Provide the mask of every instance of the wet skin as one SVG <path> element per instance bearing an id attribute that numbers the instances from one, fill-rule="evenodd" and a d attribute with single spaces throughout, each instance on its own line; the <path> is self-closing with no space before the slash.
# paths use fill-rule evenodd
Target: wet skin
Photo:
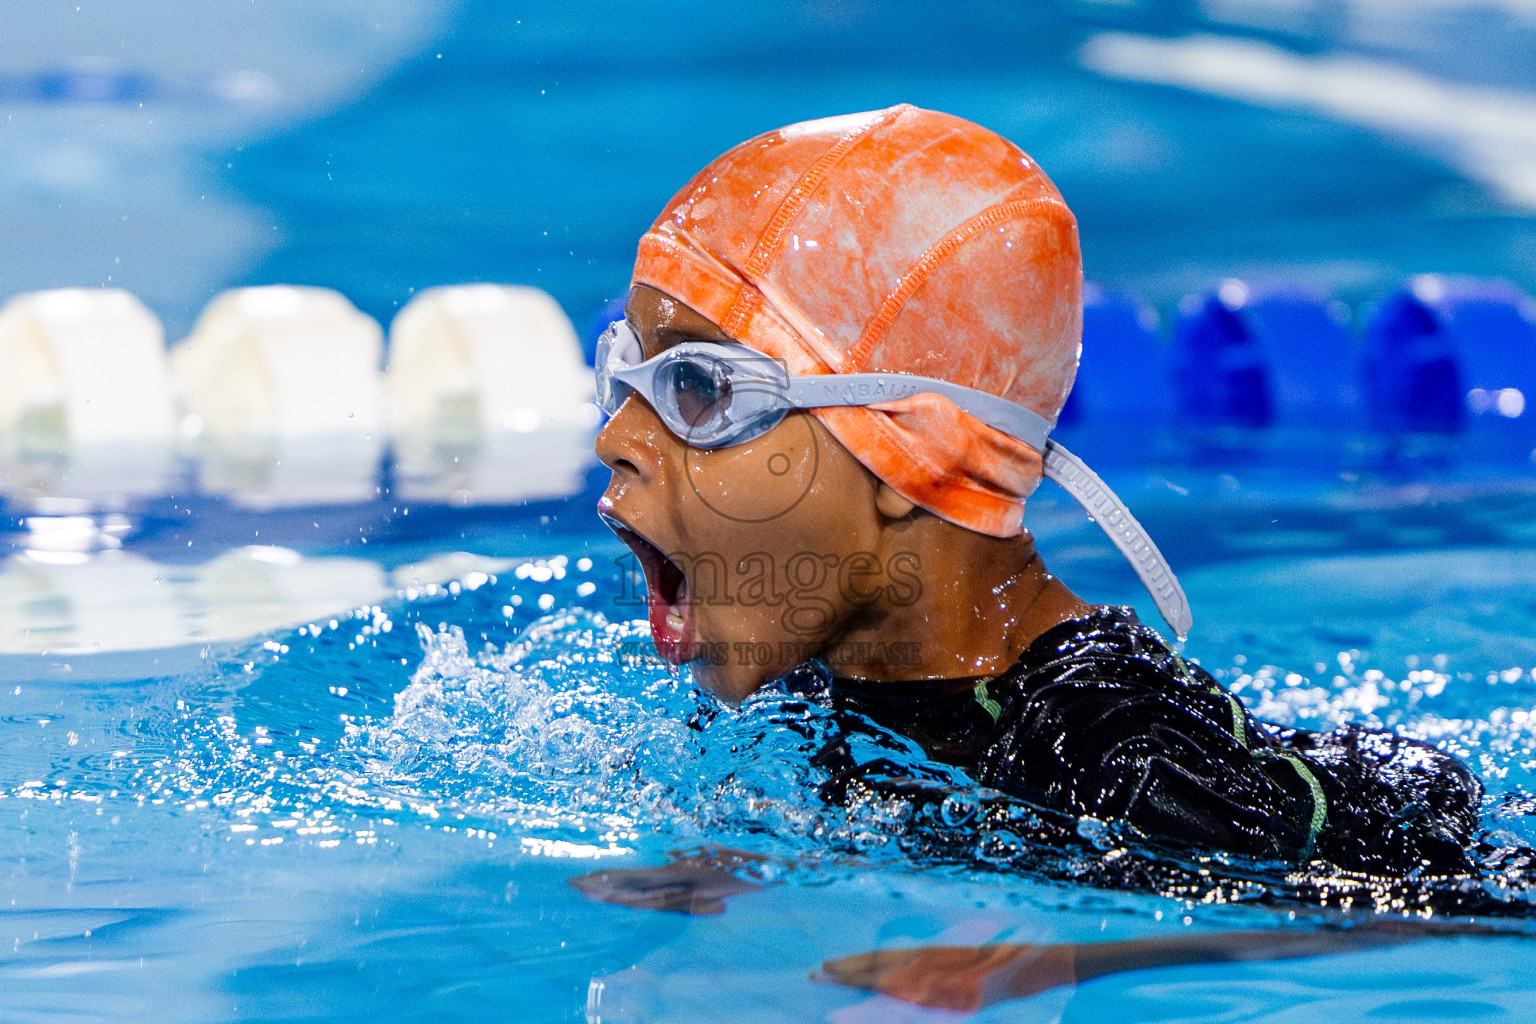
<path id="1" fill-rule="evenodd" d="M 632 394 L 598 435 L 595 452 L 613 474 L 598 510 L 635 551 L 645 569 L 657 649 L 672 662 L 691 661 L 695 679 L 724 700 L 737 702 L 813 654 L 826 657 L 839 676 L 878 681 L 941 679 L 998 674 L 1007 669 L 1038 634 L 1089 607 L 1046 571 L 1029 535 L 1000 539 L 965 530 L 922 510 L 877 479 L 809 413 L 792 413 L 773 429 L 746 444 L 711 450 L 690 447 L 668 429 L 644 400 Z M 653 287 L 634 287 L 625 314 L 640 338 L 646 359 L 685 340 L 731 341 L 712 321 Z"/>

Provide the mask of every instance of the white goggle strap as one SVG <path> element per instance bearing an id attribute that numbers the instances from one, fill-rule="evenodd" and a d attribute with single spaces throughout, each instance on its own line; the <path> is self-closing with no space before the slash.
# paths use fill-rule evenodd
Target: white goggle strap
<path id="1" fill-rule="evenodd" d="M 1181 640 L 1192 628 L 1192 616 L 1186 596 L 1163 555 L 1126 506 L 1098 476 L 1074 455 L 1048 437 L 1052 424 L 1033 411 L 993 394 L 922 376 L 888 373 L 817 375 L 792 378 L 790 399 L 800 408 L 834 405 L 866 405 L 922 393 L 939 393 L 971 415 L 1042 452 L 1045 475 L 1063 487 L 1088 512 L 1132 566 L 1153 599 L 1161 615 Z"/>
<path id="2" fill-rule="evenodd" d="M 1044 475 L 1062 487 L 1088 512 L 1131 565 L 1153 599 L 1158 611 L 1180 640 L 1186 638 L 1192 626 L 1192 615 L 1186 595 L 1166 560 L 1148 534 L 1123 503 L 1086 464 L 1055 441 L 1049 441 L 1043 452 Z"/>
<path id="3" fill-rule="evenodd" d="M 805 409 L 832 406 L 865 406 L 926 393 L 938 394 L 952 402 L 964 412 L 1040 451 L 1044 450 L 1052 425 L 1042 416 L 1002 397 L 942 380 L 902 373 L 873 372 L 864 373 L 792 376 L 788 398 L 795 407 Z"/>

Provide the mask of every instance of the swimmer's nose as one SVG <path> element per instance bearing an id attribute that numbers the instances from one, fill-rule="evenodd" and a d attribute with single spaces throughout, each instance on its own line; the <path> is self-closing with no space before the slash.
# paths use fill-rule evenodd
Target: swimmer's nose
<path id="1" fill-rule="evenodd" d="M 634 475 L 643 483 L 648 483 L 658 475 L 663 465 L 665 446 L 672 437 L 671 433 L 643 400 L 631 394 L 597 435 L 594 446 L 596 455 L 616 476 Z"/>

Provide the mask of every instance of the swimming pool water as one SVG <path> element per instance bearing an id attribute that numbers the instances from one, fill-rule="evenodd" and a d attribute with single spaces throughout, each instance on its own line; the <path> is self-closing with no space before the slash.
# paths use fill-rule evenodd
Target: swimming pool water
<path id="1" fill-rule="evenodd" d="M 976 835 L 974 857 L 914 861 L 901 806 L 828 807 L 813 794 L 825 713 L 786 693 L 764 693 L 733 712 L 715 706 L 649 656 L 638 611 L 623 604 L 622 549 L 590 515 L 591 494 L 470 525 L 450 517 L 366 547 L 383 570 L 464 549 L 447 582 L 392 586 L 369 604 L 236 643 L 212 644 L 167 671 L 125 656 L 108 671 L 26 673 L 26 654 L 0 658 L 0 864 L 0 1018 L 22 1021 L 443 1020 L 955 1020 L 808 979 L 824 959 L 901 944 L 1094 939 L 1290 924 L 1290 905 L 1215 904 L 1073 883 L 1070 863 L 1021 872 Z M 1490 788 L 1489 822 L 1509 842 L 1536 843 L 1529 816 L 1500 807 L 1503 795 L 1536 790 L 1536 485 L 1528 477 L 1445 473 L 1416 483 L 1269 468 L 1214 474 L 1163 469 L 1114 479 L 1179 568 L 1197 617 L 1187 649 L 1269 720 L 1315 728 L 1352 720 L 1406 730 L 1465 756 Z M 1536 1018 L 1530 937 L 1444 939 L 1307 961 L 1137 971 L 991 1008 L 974 1020 L 1519 1020 Z M 587 902 L 566 881 L 595 868 L 660 864 L 667 852 L 711 841 L 775 857 L 765 890 L 731 897 L 724 915 L 696 918 Z M 1142 603 L 1133 576 L 1065 497 L 1042 491 L 1029 515 L 1049 564 L 1089 600 Z M 304 548 L 306 563 L 357 549 Z"/>

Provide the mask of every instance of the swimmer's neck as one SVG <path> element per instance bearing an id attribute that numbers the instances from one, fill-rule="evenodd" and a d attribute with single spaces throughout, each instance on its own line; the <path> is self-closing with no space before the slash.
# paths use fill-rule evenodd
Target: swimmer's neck
<path id="1" fill-rule="evenodd" d="M 1090 607 L 1046 570 L 1029 533 L 1010 538 L 995 538 L 955 526 L 931 515 L 917 515 L 902 523 L 893 549 L 915 557 L 915 599 L 905 604 L 884 600 L 849 618 L 827 648 L 838 653 L 831 666 L 835 676 L 879 682 L 934 680 L 998 675 L 1010 668 L 1034 639 L 1058 623 L 1087 614 Z"/>

